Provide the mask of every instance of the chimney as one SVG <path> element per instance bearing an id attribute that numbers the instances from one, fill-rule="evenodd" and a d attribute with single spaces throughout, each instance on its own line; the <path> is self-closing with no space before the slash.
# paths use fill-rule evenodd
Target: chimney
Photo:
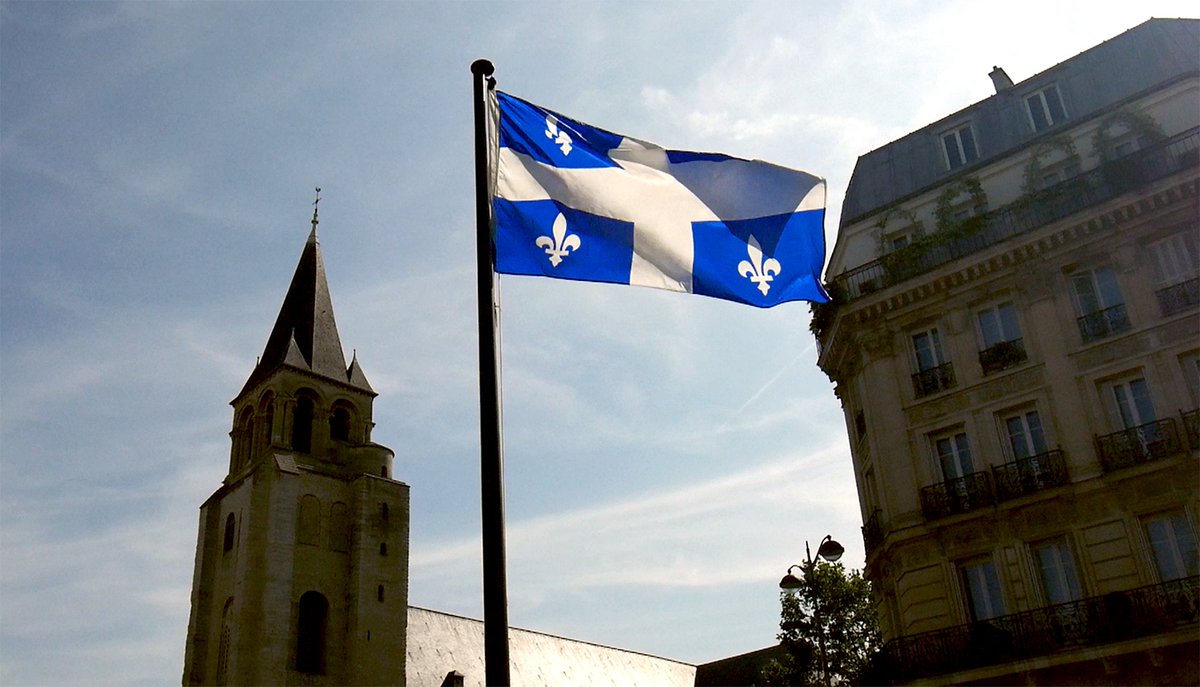
<path id="1" fill-rule="evenodd" d="M 1014 85 L 1011 79 L 1001 67 L 994 66 L 992 71 L 989 75 L 993 83 L 997 93 L 1001 93 L 1002 91 L 1011 87 Z"/>

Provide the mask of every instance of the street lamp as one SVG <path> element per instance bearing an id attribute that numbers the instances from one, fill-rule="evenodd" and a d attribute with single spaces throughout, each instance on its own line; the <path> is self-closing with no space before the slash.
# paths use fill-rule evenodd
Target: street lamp
<path id="1" fill-rule="evenodd" d="M 796 576 L 791 572 L 798 567 L 803 571 L 812 569 L 814 563 L 807 539 L 806 546 L 807 568 L 799 564 L 790 566 L 779 584 L 781 590 L 794 593 L 804 588 L 809 581 Z M 826 535 L 819 544 L 817 554 L 818 558 L 830 562 L 835 562 L 840 559 L 844 552 L 844 547 L 830 536 Z M 818 616 L 819 605 L 814 597 L 813 615 L 818 632 L 818 641 L 820 652 L 820 660 L 823 682 L 828 687 L 830 683 L 827 669 L 823 627 Z"/>

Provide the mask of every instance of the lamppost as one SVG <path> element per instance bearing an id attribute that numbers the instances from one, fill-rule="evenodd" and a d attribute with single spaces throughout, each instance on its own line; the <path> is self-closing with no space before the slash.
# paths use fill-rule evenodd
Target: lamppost
<path id="1" fill-rule="evenodd" d="M 811 583 L 806 579 L 799 578 L 792 574 L 793 569 L 799 568 L 803 571 L 813 569 L 814 563 L 807 539 L 806 548 L 807 568 L 799 564 L 793 565 L 788 568 L 787 573 L 781 580 L 779 585 L 781 590 L 791 593 L 795 593 Z M 831 685 L 828 675 L 824 637 L 824 631 L 819 614 L 820 606 L 814 593 L 813 608 L 813 618 L 817 627 L 822 679 L 826 687 Z M 844 547 L 828 534 L 820 542 L 817 553 L 819 558 L 829 562 L 834 562 L 840 559 L 844 552 Z"/>

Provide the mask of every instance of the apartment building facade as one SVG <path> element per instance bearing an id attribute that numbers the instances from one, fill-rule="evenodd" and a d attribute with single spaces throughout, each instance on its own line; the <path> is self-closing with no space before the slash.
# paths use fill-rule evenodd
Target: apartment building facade
<path id="1" fill-rule="evenodd" d="M 813 310 L 821 366 L 835 383 L 846 418 L 863 516 L 867 576 L 874 585 L 885 642 L 883 667 L 892 680 L 974 684 L 1193 684 L 1200 680 L 1197 519 L 1200 508 L 1200 178 L 1200 20 L 1153 19 L 1017 84 L 994 68 L 996 94 L 860 157 L 848 189 L 827 279 L 833 302 Z"/>

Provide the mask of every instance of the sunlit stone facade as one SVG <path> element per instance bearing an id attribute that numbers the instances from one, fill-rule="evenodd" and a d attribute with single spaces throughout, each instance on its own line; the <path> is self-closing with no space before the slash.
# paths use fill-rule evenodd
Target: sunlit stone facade
<path id="1" fill-rule="evenodd" d="M 1155 19 L 1016 84 L 999 68 L 991 74 L 996 94 L 859 158 L 848 191 L 827 278 L 834 303 L 814 310 L 822 368 L 830 375 L 845 411 L 862 510 L 867 574 L 874 585 L 886 642 L 882 672 L 897 682 L 1064 684 L 1195 684 L 1198 676 L 1197 536 L 1200 381 L 1200 61 L 1200 21 Z"/>

